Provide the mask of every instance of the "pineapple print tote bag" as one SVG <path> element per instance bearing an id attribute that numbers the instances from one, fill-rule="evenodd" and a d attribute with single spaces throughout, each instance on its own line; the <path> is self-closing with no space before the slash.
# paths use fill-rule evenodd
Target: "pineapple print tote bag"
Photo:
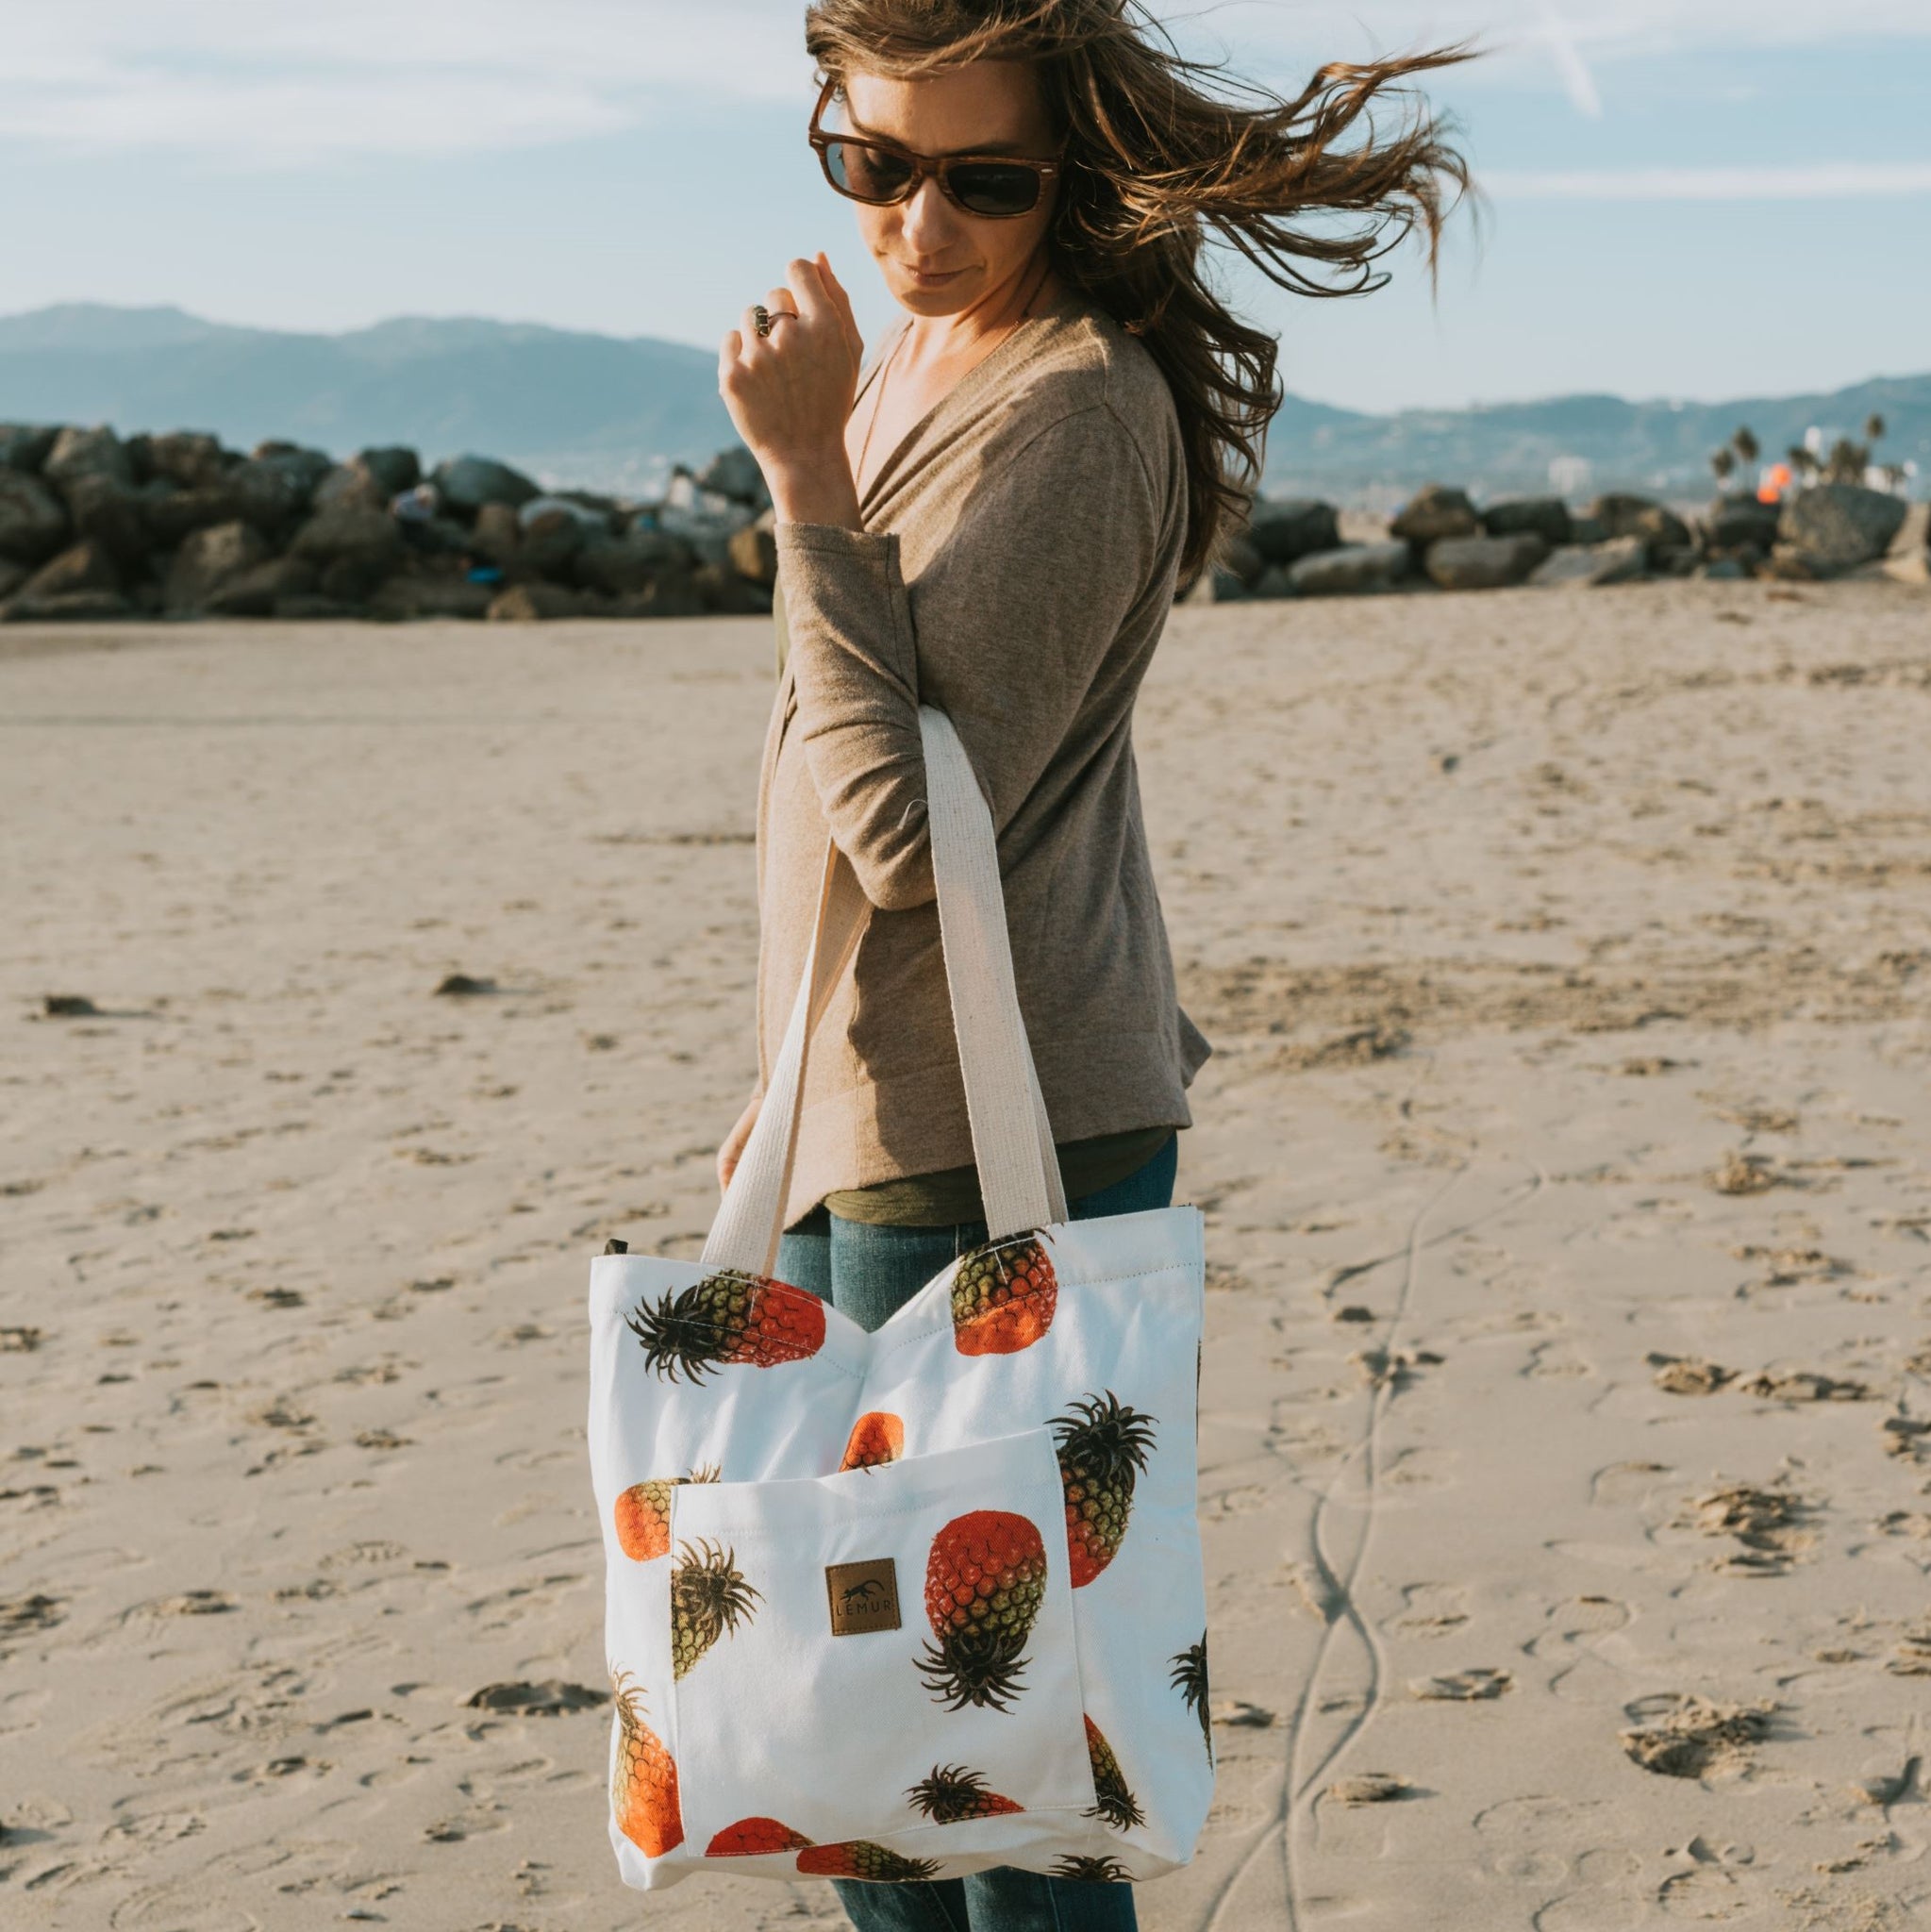
<path id="1" fill-rule="evenodd" d="M 817 933 L 757 1127 L 698 1261 L 610 1252 L 591 1264 L 590 1459 L 607 1557 L 607 1647 L 615 1702 L 609 1761 L 610 1836 L 626 1883 L 661 1888 L 698 1869 L 902 1882 L 1008 1865 L 1076 1878 L 1145 1880 L 1190 1860 L 1212 1794 L 1204 1591 L 1195 1504 L 1195 1408 L 1204 1274 L 1200 1215 L 1191 1207 L 1072 1224 L 1012 981 L 990 815 L 950 722 L 922 711 L 941 940 L 990 1241 L 952 1264 L 874 1334 L 774 1274 L 810 1032 L 868 915 L 850 867 L 828 851 Z"/>

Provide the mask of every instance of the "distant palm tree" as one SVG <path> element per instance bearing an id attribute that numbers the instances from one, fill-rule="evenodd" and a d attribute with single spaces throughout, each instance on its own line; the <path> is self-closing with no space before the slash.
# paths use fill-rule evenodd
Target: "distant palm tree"
<path id="1" fill-rule="evenodd" d="M 1760 446 L 1755 434 L 1747 425 L 1737 430 L 1732 440 L 1732 445 L 1738 458 L 1746 465 L 1756 463 L 1760 454 Z"/>
<path id="2" fill-rule="evenodd" d="M 1726 446 L 1716 450 L 1709 458 L 1721 492 L 1728 485 L 1737 468 L 1737 459 L 1731 449 Z"/>
<path id="3" fill-rule="evenodd" d="M 1815 454 L 1806 444 L 1791 445 L 1787 452 L 1786 458 L 1794 475 L 1801 478 L 1807 480 L 1814 476 L 1819 467 Z"/>
<path id="4" fill-rule="evenodd" d="M 1867 442 L 1874 443 L 1884 439 L 1887 433 L 1887 423 L 1880 413 L 1873 413 L 1868 419 L 1865 426 L 1864 433 Z"/>

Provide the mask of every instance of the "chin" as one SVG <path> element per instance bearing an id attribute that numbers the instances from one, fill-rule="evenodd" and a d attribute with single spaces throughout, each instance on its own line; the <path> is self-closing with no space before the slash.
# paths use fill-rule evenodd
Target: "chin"
<path id="1" fill-rule="evenodd" d="M 889 276 L 891 291 L 900 305 L 917 314 L 924 316 L 941 316 L 955 313 L 968 306 L 981 279 L 974 271 L 968 270 L 938 285 L 925 285 L 900 272 Z"/>

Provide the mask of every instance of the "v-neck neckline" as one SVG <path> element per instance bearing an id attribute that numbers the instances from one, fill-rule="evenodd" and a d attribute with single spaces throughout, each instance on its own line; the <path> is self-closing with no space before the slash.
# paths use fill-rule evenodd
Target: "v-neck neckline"
<path id="1" fill-rule="evenodd" d="M 977 386 L 987 375 L 1003 362 L 1014 343 L 1026 337 L 1033 325 L 1066 314 L 1073 305 L 1072 291 L 1063 291 L 1057 302 L 1024 318 L 1005 338 L 943 391 L 890 449 L 864 488 L 860 500 L 861 522 L 877 495 L 881 485 L 891 477 L 907 450 L 922 438 L 941 413 Z M 854 409 L 899 347 L 914 318 L 907 316 L 864 375 L 854 397 Z"/>

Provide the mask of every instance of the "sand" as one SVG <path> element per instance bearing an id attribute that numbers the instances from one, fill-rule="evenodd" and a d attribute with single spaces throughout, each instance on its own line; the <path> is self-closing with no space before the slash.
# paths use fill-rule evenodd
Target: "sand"
<path id="1" fill-rule="evenodd" d="M 1138 734 L 1157 865 L 1190 1006 L 1220 1048 L 1199 1082 L 1181 1189 L 1208 1210 L 1211 1274 L 1202 1454 L 1221 1791 L 1195 1866 L 1140 1895 L 1152 1931 L 1596 1932 L 1700 1919 L 1760 1928 L 1901 1927 L 1931 1907 L 1931 606 L 1906 587 L 1739 584 L 1178 611 Z M 697 1880 L 648 1903 L 621 1890 L 604 1840 L 599 1550 L 583 1458 L 585 1264 L 606 1237 L 691 1254 L 712 1207 L 711 1150 L 751 1075 L 752 783 L 768 693 L 769 635 L 754 621 L 623 626 L 224 627 L 0 637 L 0 1914 L 10 1928 L 299 1932 L 349 1920 L 445 1932 L 839 1924 L 828 1887 Z M 438 996 L 452 973 L 494 990 Z"/>

